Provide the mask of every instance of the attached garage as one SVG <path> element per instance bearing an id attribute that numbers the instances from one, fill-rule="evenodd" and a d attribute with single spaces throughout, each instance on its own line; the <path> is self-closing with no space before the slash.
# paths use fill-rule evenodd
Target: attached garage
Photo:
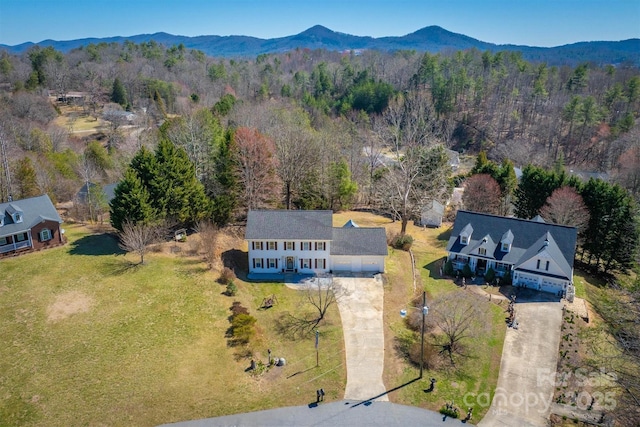
<path id="1" fill-rule="evenodd" d="M 337 272 L 343 271 L 356 272 L 384 272 L 384 261 L 387 254 L 386 232 L 384 228 L 360 228 L 351 221 L 345 225 L 345 227 L 333 229 L 333 238 L 330 249 L 331 259 L 331 270 Z"/>

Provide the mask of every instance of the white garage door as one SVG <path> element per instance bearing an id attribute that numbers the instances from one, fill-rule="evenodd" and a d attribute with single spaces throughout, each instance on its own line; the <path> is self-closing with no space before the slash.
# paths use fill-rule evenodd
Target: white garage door
<path id="1" fill-rule="evenodd" d="M 369 257 L 362 257 L 361 263 L 362 269 L 362 271 L 371 272 L 378 272 L 382 270 L 379 260 L 377 258 Z"/>
<path id="2" fill-rule="evenodd" d="M 334 259 L 333 262 L 333 270 L 336 271 L 352 271 L 352 263 L 350 258 L 342 258 L 338 259 Z"/>

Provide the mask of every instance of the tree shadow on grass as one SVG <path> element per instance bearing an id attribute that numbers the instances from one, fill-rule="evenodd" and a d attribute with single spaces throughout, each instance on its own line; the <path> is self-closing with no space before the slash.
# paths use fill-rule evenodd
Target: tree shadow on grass
<path id="1" fill-rule="evenodd" d="M 98 234 L 94 235 L 88 235 L 70 243 L 69 253 L 72 255 L 88 255 L 92 256 L 115 255 L 120 255 L 125 254 L 125 251 L 120 248 L 116 237 L 111 234 Z"/>
<path id="2" fill-rule="evenodd" d="M 248 253 L 237 249 L 231 249 L 222 253 L 221 257 L 223 262 L 224 267 L 226 267 L 234 271 L 236 277 L 242 280 L 247 280 L 246 276 L 248 271 Z"/>
<path id="3" fill-rule="evenodd" d="M 123 258 L 118 259 L 114 259 L 103 263 L 104 273 L 115 276 L 124 274 L 130 272 L 134 272 L 143 266 L 143 264 L 131 262 Z"/>
<path id="4" fill-rule="evenodd" d="M 429 271 L 429 276 L 433 278 L 439 279 L 444 277 L 440 272 L 444 267 L 445 262 L 444 258 L 438 258 L 438 259 L 422 266 L 422 268 Z"/>

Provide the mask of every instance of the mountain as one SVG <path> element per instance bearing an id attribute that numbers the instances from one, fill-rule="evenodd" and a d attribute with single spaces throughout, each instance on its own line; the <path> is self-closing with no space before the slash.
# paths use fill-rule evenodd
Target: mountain
<path id="1" fill-rule="evenodd" d="M 499 45 L 482 41 L 460 34 L 451 32 L 437 26 L 429 26 L 404 36 L 377 38 L 351 35 L 333 31 L 319 24 L 296 35 L 271 39 L 263 39 L 246 36 L 223 36 L 209 35 L 192 37 L 171 35 L 166 33 L 144 34 L 127 37 L 89 38 L 64 41 L 46 40 L 36 43 L 42 47 L 51 46 L 60 51 L 64 52 L 93 43 L 122 43 L 127 40 L 137 43 L 147 42 L 153 40 L 163 45 L 170 46 L 182 43 L 186 48 L 199 49 L 211 56 L 232 57 L 254 57 L 260 54 L 284 52 L 299 48 L 318 49 L 325 49 L 333 51 L 358 50 L 379 50 L 383 51 L 412 50 L 432 53 L 472 49 L 495 51 L 521 51 L 524 59 L 535 62 L 545 62 L 551 65 L 573 65 L 584 62 L 593 62 L 599 64 L 615 64 L 628 63 L 640 67 L 640 39 L 632 39 L 621 41 L 604 41 L 582 42 L 550 48 L 514 45 Z M 12 53 L 22 53 L 36 44 L 30 42 L 12 46 L 0 45 L 0 49 L 4 49 Z"/>

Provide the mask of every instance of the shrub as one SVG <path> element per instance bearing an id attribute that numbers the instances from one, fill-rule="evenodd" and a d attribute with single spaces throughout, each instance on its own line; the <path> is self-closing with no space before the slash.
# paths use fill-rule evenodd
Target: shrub
<path id="1" fill-rule="evenodd" d="M 240 302 L 236 301 L 234 301 L 230 309 L 232 313 L 232 317 L 233 317 L 240 314 L 249 314 L 249 312 L 247 308 L 243 306 Z"/>
<path id="2" fill-rule="evenodd" d="M 454 274 L 453 264 L 451 260 L 447 260 L 447 261 L 444 266 L 443 271 L 445 275 L 449 276 L 453 276 Z"/>
<path id="3" fill-rule="evenodd" d="M 232 344 L 247 344 L 251 338 L 255 335 L 255 324 L 257 319 L 251 315 L 242 313 L 232 317 L 231 325 Z"/>
<path id="4" fill-rule="evenodd" d="M 229 281 L 226 287 L 226 294 L 229 296 L 235 296 L 237 292 L 237 287 L 232 278 L 232 280 Z"/>
<path id="5" fill-rule="evenodd" d="M 496 275 L 494 269 L 490 267 L 486 272 L 485 275 L 485 280 L 486 282 L 491 284 L 494 282 Z"/>
<path id="6" fill-rule="evenodd" d="M 502 284 L 507 285 L 512 285 L 512 277 L 511 272 L 506 272 L 504 276 L 502 277 L 501 282 Z"/>
<path id="7" fill-rule="evenodd" d="M 445 406 L 446 407 L 442 407 L 439 412 L 444 415 L 453 418 L 458 418 L 459 414 L 458 412 Z"/>
<path id="8" fill-rule="evenodd" d="M 233 270 L 227 267 L 225 267 L 222 271 L 220 276 L 218 280 L 220 284 L 226 285 L 231 281 L 235 280 L 236 276 Z"/>
<path id="9" fill-rule="evenodd" d="M 473 273 L 469 265 L 470 264 L 465 264 L 462 270 L 462 273 L 463 277 L 468 278 L 472 277 L 473 275 Z"/>
<path id="10" fill-rule="evenodd" d="M 408 355 L 410 362 L 416 366 L 420 366 L 421 360 L 420 341 L 420 337 L 418 337 L 417 341 L 412 344 L 409 348 Z M 425 341 L 424 346 L 424 365 L 423 365 L 425 369 L 430 369 L 433 359 L 438 353 L 438 351 L 432 344 Z"/>
<path id="11" fill-rule="evenodd" d="M 407 234 L 397 234 L 392 238 L 391 242 L 391 246 L 396 249 L 400 249 L 405 251 L 409 251 L 412 245 L 413 241 L 413 237 Z"/>

